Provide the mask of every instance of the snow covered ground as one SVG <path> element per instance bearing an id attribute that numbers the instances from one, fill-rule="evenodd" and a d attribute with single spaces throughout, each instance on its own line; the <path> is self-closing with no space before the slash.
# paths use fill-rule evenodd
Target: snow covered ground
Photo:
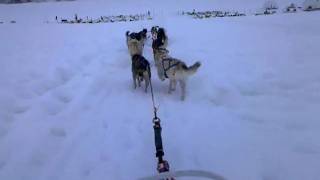
<path id="1" fill-rule="evenodd" d="M 320 53 L 318 45 L 320 41 L 320 26 L 317 22 L 320 16 L 320 12 L 302 12 L 295 14 L 278 14 L 271 16 L 258 16 L 197 20 L 174 13 L 182 3 L 166 8 L 170 1 L 160 5 L 160 10 L 150 2 L 145 6 L 157 12 L 154 20 L 127 23 L 101 24 L 68 24 L 42 23 L 47 20 L 53 20 L 55 15 L 72 17 L 75 12 L 81 15 L 99 16 L 106 12 L 121 13 L 125 12 L 132 13 L 145 11 L 131 1 L 114 2 L 109 8 L 108 3 L 101 1 L 94 2 L 83 1 L 79 2 L 49 3 L 17 5 L 0 5 L 0 21 L 18 20 L 16 24 L 0 23 L 0 180 L 66 180 L 135 179 L 156 173 L 156 164 L 152 124 L 152 108 L 150 93 L 145 94 L 142 88 L 134 90 L 132 86 L 130 58 L 126 46 L 124 35 L 127 30 L 136 31 L 156 25 L 166 27 L 169 38 L 169 49 L 172 56 L 183 59 L 189 65 L 199 59 L 202 63 L 199 72 L 189 79 L 187 86 L 187 98 L 183 103 L 179 99 L 179 91 L 171 95 L 167 94 L 168 82 L 162 82 L 157 78 L 155 68 L 152 67 L 154 89 L 157 103 L 160 107 L 159 116 L 162 120 L 165 157 L 170 162 L 171 170 L 198 169 L 215 172 L 231 180 L 318 180 L 320 176 L 320 130 L 319 114 L 320 100 Z M 153 56 L 149 40 L 144 50 L 145 57 L 153 64 Z M 239 3 L 218 1 L 221 6 L 243 8 Z M 216 6 L 206 1 L 195 5 L 203 8 Z M 192 7 L 189 0 L 184 7 Z M 89 8 L 83 4 L 91 4 Z"/>

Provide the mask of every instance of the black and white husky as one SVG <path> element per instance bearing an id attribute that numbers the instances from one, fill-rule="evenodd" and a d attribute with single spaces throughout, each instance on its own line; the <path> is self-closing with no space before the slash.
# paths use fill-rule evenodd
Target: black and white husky
<path id="1" fill-rule="evenodd" d="M 167 36 L 164 28 L 160 28 L 157 26 L 155 26 L 151 28 L 152 40 L 153 38 L 152 47 L 153 49 L 158 48 L 166 48 L 168 44 L 168 38 Z"/>
<path id="2" fill-rule="evenodd" d="M 183 61 L 169 56 L 169 52 L 167 49 L 163 48 L 155 48 L 154 51 L 155 64 L 157 69 L 159 79 L 163 81 L 167 78 L 168 79 L 170 80 L 169 86 L 169 90 L 168 92 L 170 93 L 176 89 L 176 85 L 178 81 L 181 88 L 182 95 L 181 93 L 181 100 L 185 100 L 186 90 L 186 82 L 188 77 L 196 73 L 201 64 L 200 62 L 197 62 L 192 65 L 188 67 Z"/>

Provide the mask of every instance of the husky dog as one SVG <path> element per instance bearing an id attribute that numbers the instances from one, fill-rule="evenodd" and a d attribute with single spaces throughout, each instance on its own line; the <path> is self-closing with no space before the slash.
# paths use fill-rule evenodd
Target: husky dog
<path id="1" fill-rule="evenodd" d="M 150 31 L 151 32 L 152 40 L 158 39 L 157 38 L 157 33 L 159 29 L 159 26 L 153 26 Z"/>
<path id="2" fill-rule="evenodd" d="M 136 89 L 137 86 L 136 81 L 138 81 L 138 86 L 140 87 L 143 80 L 145 81 L 145 92 L 147 92 L 147 89 L 150 82 L 151 77 L 150 64 L 142 55 L 136 54 L 132 56 L 132 72 L 134 88 Z"/>
<path id="3" fill-rule="evenodd" d="M 158 28 L 157 26 L 153 26 L 155 27 L 152 27 L 151 32 L 153 36 L 153 40 L 152 47 L 153 49 L 158 48 L 166 48 L 168 44 L 168 38 L 165 32 L 164 28 Z"/>
<path id="4" fill-rule="evenodd" d="M 185 100 L 186 88 L 186 81 L 188 77 L 196 73 L 198 69 L 201 65 L 200 61 L 193 64 L 193 65 L 188 67 L 184 62 L 178 59 L 170 57 L 168 54 L 169 52 L 167 49 L 163 48 L 155 48 L 154 51 L 155 63 L 157 68 L 158 74 L 159 79 L 163 81 L 167 78 L 170 80 L 169 85 L 169 94 L 176 89 L 177 80 L 178 81 L 181 88 L 181 100 Z"/>
<path id="5" fill-rule="evenodd" d="M 148 30 L 144 29 L 143 30 L 137 33 L 130 33 L 128 30 L 126 33 L 126 40 L 130 55 L 131 55 L 131 57 L 136 54 L 142 55 L 144 44 L 146 40 L 147 36 L 147 31 Z"/>
<path id="6" fill-rule="evenodd" d="M 143 29 L 143 30 L 137 33 L 135 32 L 130 33 L 130 31 L 127 31 L 126 34 L 128 38 L 128 36 L 132 39 L 137 39 L 135 40 L 140 41 L 144 43 L 146 41 L 147 37 L 147 29 Z"/>

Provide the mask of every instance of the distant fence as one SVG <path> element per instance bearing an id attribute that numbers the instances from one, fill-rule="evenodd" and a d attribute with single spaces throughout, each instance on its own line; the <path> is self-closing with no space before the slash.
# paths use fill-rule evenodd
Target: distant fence
<path id="1" fill-rule="evenodd" d="M 123 22 L 140 21 L 147 20 L 151 20 L 154 18 L 150 15 L 152 14 L 148 11 L 147 13 L 131 15 L 125 15 L 107 16 L 101 16 L 98 18 L 92 18 L 87 16 L 84 18 L 79 18 L 77 14 L 75 15 L 73 19 L 61 18 L 60 17 L 60 21 L 56 15 L 56 22 L 61 23 L 74 24 L 85 23 L 83 24 L 89 23 L 87 24 L 102 23 L 106 23 Z"/>

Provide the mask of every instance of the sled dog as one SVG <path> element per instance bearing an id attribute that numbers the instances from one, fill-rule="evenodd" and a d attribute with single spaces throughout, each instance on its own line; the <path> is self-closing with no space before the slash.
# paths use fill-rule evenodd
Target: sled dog
<path id="1" fill-rule="evenodd" d="M 167 78 L 170 82 L 169 83 L 169 90 L 168 92 L 169 94 L 176 89 L 176 85 L 178 81 L 181 88 L 181 100 L 185 100 L 186 90 L 186 82 L 188 77 L 196 73 L 201 64 L 200 62 L 197 62 L 192 65 L 188 67 L 183 61 L 169 56 L 169 52 L 167 49 L 163 48 L 155 48 L 154 51 L 155 63 L 157 70 L 159 79 L 163 81 Z"/>
<path id="2" fill-rule="evenodd" d="M 143 80 L 145 81 L 145 92 L 147 92 L 148 87 L 150 83 L 151 76 L 150 65 L 148 61 L 141 55 L 137 54 L 136 54 L 132 56 L 132 71 L 133 83 L 135 90 L 137 86 L 137 80 L 138 82 L 138 86 L 140 87 Z"/>
<path id="3" fill-rule="evenodd" d="M 156 26 L 155 26 L 151 28 L 151 33 L 153 38 L 152 47 L 153 49 L 158 48 L 166 48 L 168 44 L 168 38 L 164 29 L 165 28 L 159 28 Z"/>
<path id="4" fill-rule="evenodd" d="M 146 40 L 147 36 L 147 31 L 148 30 L 144 29 L 143 30 L 137 33 L 133 32 L 131 34 L 128 30 L 126 33 L 126 41 L 130 55 L 131 55 L 131 57 L 136 54 L 142 55 L 143 51 L 144 44 Z"/>

